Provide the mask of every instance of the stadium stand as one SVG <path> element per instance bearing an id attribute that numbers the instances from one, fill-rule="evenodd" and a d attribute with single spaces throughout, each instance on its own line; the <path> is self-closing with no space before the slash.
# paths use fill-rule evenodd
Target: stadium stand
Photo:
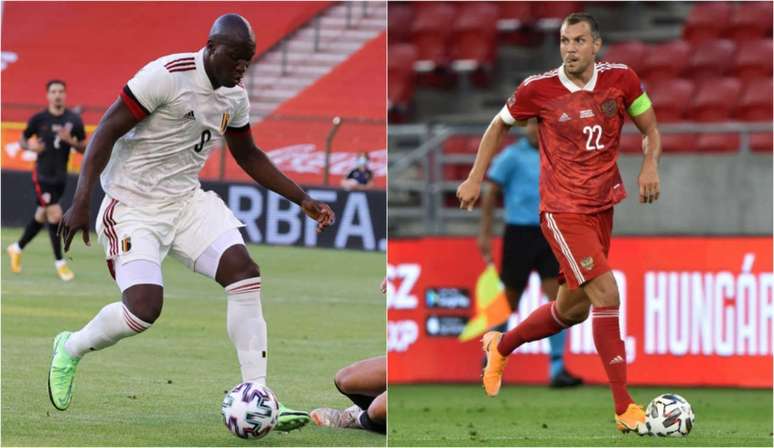
<path id="1" fill-rule="evenodd" d="M 257 44 L 256 57 L 244 82 L 251 96 L 253 131 L 257 143 L 288 170 L 288 174 L 300 183 L 321 184 L 325 144 L 334 116 L 342 116 L 342 123 L 332 142 L 331 171 L 339 174 L 350 169 L 358 152 L 370 152 L 377 188 L 384 188 L 386 106 L 384 96 L 386 39 L 384 34 L 386 10 L 383 3 L 326 2 L 253 3 L 235 2 L 201 3 L 181 16 L 179 7 L 163 3 L 137 3 L 106 4 L 16 3 L 4 5 L 2 36 L 4 61 L 7 53 L 16 55 L 15 62 L 4 64 L 2 109 L 3 117 L 2 168 L 29 169 L 32 161 L 15 143 L 25 120 L 43 106 L 43 87 L 48 79 L 56 77 L 67 80 L 70 105 L 81 108 L 87 128 L 94 126 L 105 109 L 116 97 L 124 83 L 143 65 L 156 57 L 174 52 L 197 50 L 205 42 L 208 28 L 214 19 L 226 11 L 238 12 L 248 19 L 271 15 L 271 21 L 255 29 Z M 227 151 L 215 150 L 202 172 L 202 179 L 243 179 Z M 61 32 L 64 19 L 79 33 Z M 338 175 L 331 174 L 330 184 L 338 185 Z M 80 56 L 74 63 L 71 54 L 78 48 Z M 192 32 L 170 32 L 169 22 L 177 29 Z M 31 21 L 35 17 L 36 26 L 17 26 Z M 358 71 L 369 75 L 358 80 L 354 73 Z M 76 170 L 81 157 L 72 157 Z M 33 43 L 47 41 L 44 47 Z M 111 36 L 97 40 L 93 36 Z"/>

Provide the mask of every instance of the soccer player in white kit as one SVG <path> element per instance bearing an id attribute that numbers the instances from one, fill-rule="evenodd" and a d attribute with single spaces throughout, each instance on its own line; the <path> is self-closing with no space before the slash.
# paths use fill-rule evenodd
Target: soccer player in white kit
<path id="1" fill-rule="evenodd" d="M 239 83 L 255 53 L 255 36 L 248 22 L 239 15 L 229 14 L 219 17 L 211 28 L 206 47 L 197 52 L 169 55 L 149 63 L 132 78 L 102 118 L 87 148 L 72 206 L 63 217 L 60 230 L 67 251 L 75 234 L 82 231 L 85 245 L 89 245 L 89 201 L 98 176 L 106 194 L 97 217 L 97 234 L 106 254 L 110 270 L 122 292 L 122 300 L 106 306 L 78 332 L 61 332 L 55 339 L 49 378 L 49 397 L 59 411 L 69 408 L 76 366 L 84 354 L 107 347 L 149 328 L 162 312 L 163 295 L 161 263 L 168 253 L 196 272 L 214 279 L 225 288 L 227 299 L 227 331 L 237 351 L 243 381 L 266 383 L 267 357 L 267 334 L 260 302 L 261 279 L 259 269 L 249 255 L 238 229 L 242 224 L 215 193 L 202 191 L 197 177 L 213 145 L 213 136 L 222 135 L 239 166 L 260 184 L 299 205 L 308 216 L 317 221 L 318 232 L 333 223 L 335 215 L 328 205 L 314 200 L 276 168 L 254 142 L 250 132 L 248 93 Z M 277 430 L 286 431 L 301 427 L 310 420 L 307 414 L 282 407 Z"/>

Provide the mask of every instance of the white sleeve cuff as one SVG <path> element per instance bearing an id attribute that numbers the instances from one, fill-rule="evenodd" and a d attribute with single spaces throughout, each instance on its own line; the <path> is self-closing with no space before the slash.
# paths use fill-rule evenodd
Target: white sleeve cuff
<path id="1" fill-rule="evenodd" d="M 512 116 L 506 104 L 501 110 L 498 115 L 504 123 L 508 125 L 512 125 L 516 123 L 516 119 Z"/>

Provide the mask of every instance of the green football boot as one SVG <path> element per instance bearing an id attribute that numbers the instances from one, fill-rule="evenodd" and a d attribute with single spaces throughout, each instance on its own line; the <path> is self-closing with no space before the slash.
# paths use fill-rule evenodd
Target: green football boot
<path id="1" fill-rule="evenodd" d="M 59 410 L 64 411 L 69 407 L 72 396 L 73 381 L 80 358 L 72 357 L 65 351 L 64 344 L 68 340 L 72 333 L 66 331 L 58 334 L 54 340 L 52 358 L 49 374 L 48 385 L 49 397 L 54 407 Z"/>
<path id="2" fill-rule="evenodd" d="M 278 421 L 274 429 L 275 431 L 288 432 L 299 429 L 308 424 L 311 420 L 307 412 L 293 410 L 288 408 L 282 404 L 279 404 L 279 414 Z"/>

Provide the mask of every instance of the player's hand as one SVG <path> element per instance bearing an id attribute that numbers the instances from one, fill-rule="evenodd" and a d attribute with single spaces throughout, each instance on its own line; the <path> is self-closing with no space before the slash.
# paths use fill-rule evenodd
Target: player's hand
<path id="1" fill-rule="evenodd" d="M 477 239 L 477 245 L 480 252 L 485 262 L 488 264 L 492 263 L 493 259 L 492 260 L 491 245 L 491 239 L 484 235 L 480 235 Z"/>
<path id="2" fill-rule="evenodd" d="M 70 145 L 74 144 L 74 139 L 71 134 L 70 129 L 67 127 L 62 127 L 58 132 L 58 137 L 63 141 Z"/>
<path id="3" fill-rule="evenodd" d="M 386 294 L 387 290 L 387 278 L 384 278 L 379 287 L 379 289 L 382 294 Z"/>
<path id="4" fill-rule="evenodd" d="M 90 246 L 89 225 L 89 218 L 90 214 L 89 207 L 75 203 L 64 213 L 57 230 L 57 236 L 63 239 L 64 243 L 64 251 L 68 252 L 72 240 L 77 233 L 81 230 L 83 242 L 86 246 Z"/>
<path id="5" fill-rule="evenodd" d="M 36 135 L 31 136 L 27 141 L 28 150 L 38 153 L 42 152 L 45 148 L 43 141 Z"/>
<path id="6" fill-rule="evenodd" d="M 335 222 L 335 214 L 328 204 L 316 201 L 306 197 L 301 203 L 301 206 L 306 215 L 317 221 L 317 233 L 322 232 L 327 227 L 331 225 Z"/>
<path id="7" fill-rule="evenodd" d="M 659 199 L 660 191 L 660 182 L 656 162 L 646 160 L 643 164 L 638 180 L 639 188 L 639 199 L 640 203 L 652 203 Z"/>
<path id="8" fill-rule="evenodd" d="M 456 195 L 460 202 L 460 208 L 463 208 L 471 212 L 480 194 L 481 182 L 468 178 L 458 187 Z"/>

